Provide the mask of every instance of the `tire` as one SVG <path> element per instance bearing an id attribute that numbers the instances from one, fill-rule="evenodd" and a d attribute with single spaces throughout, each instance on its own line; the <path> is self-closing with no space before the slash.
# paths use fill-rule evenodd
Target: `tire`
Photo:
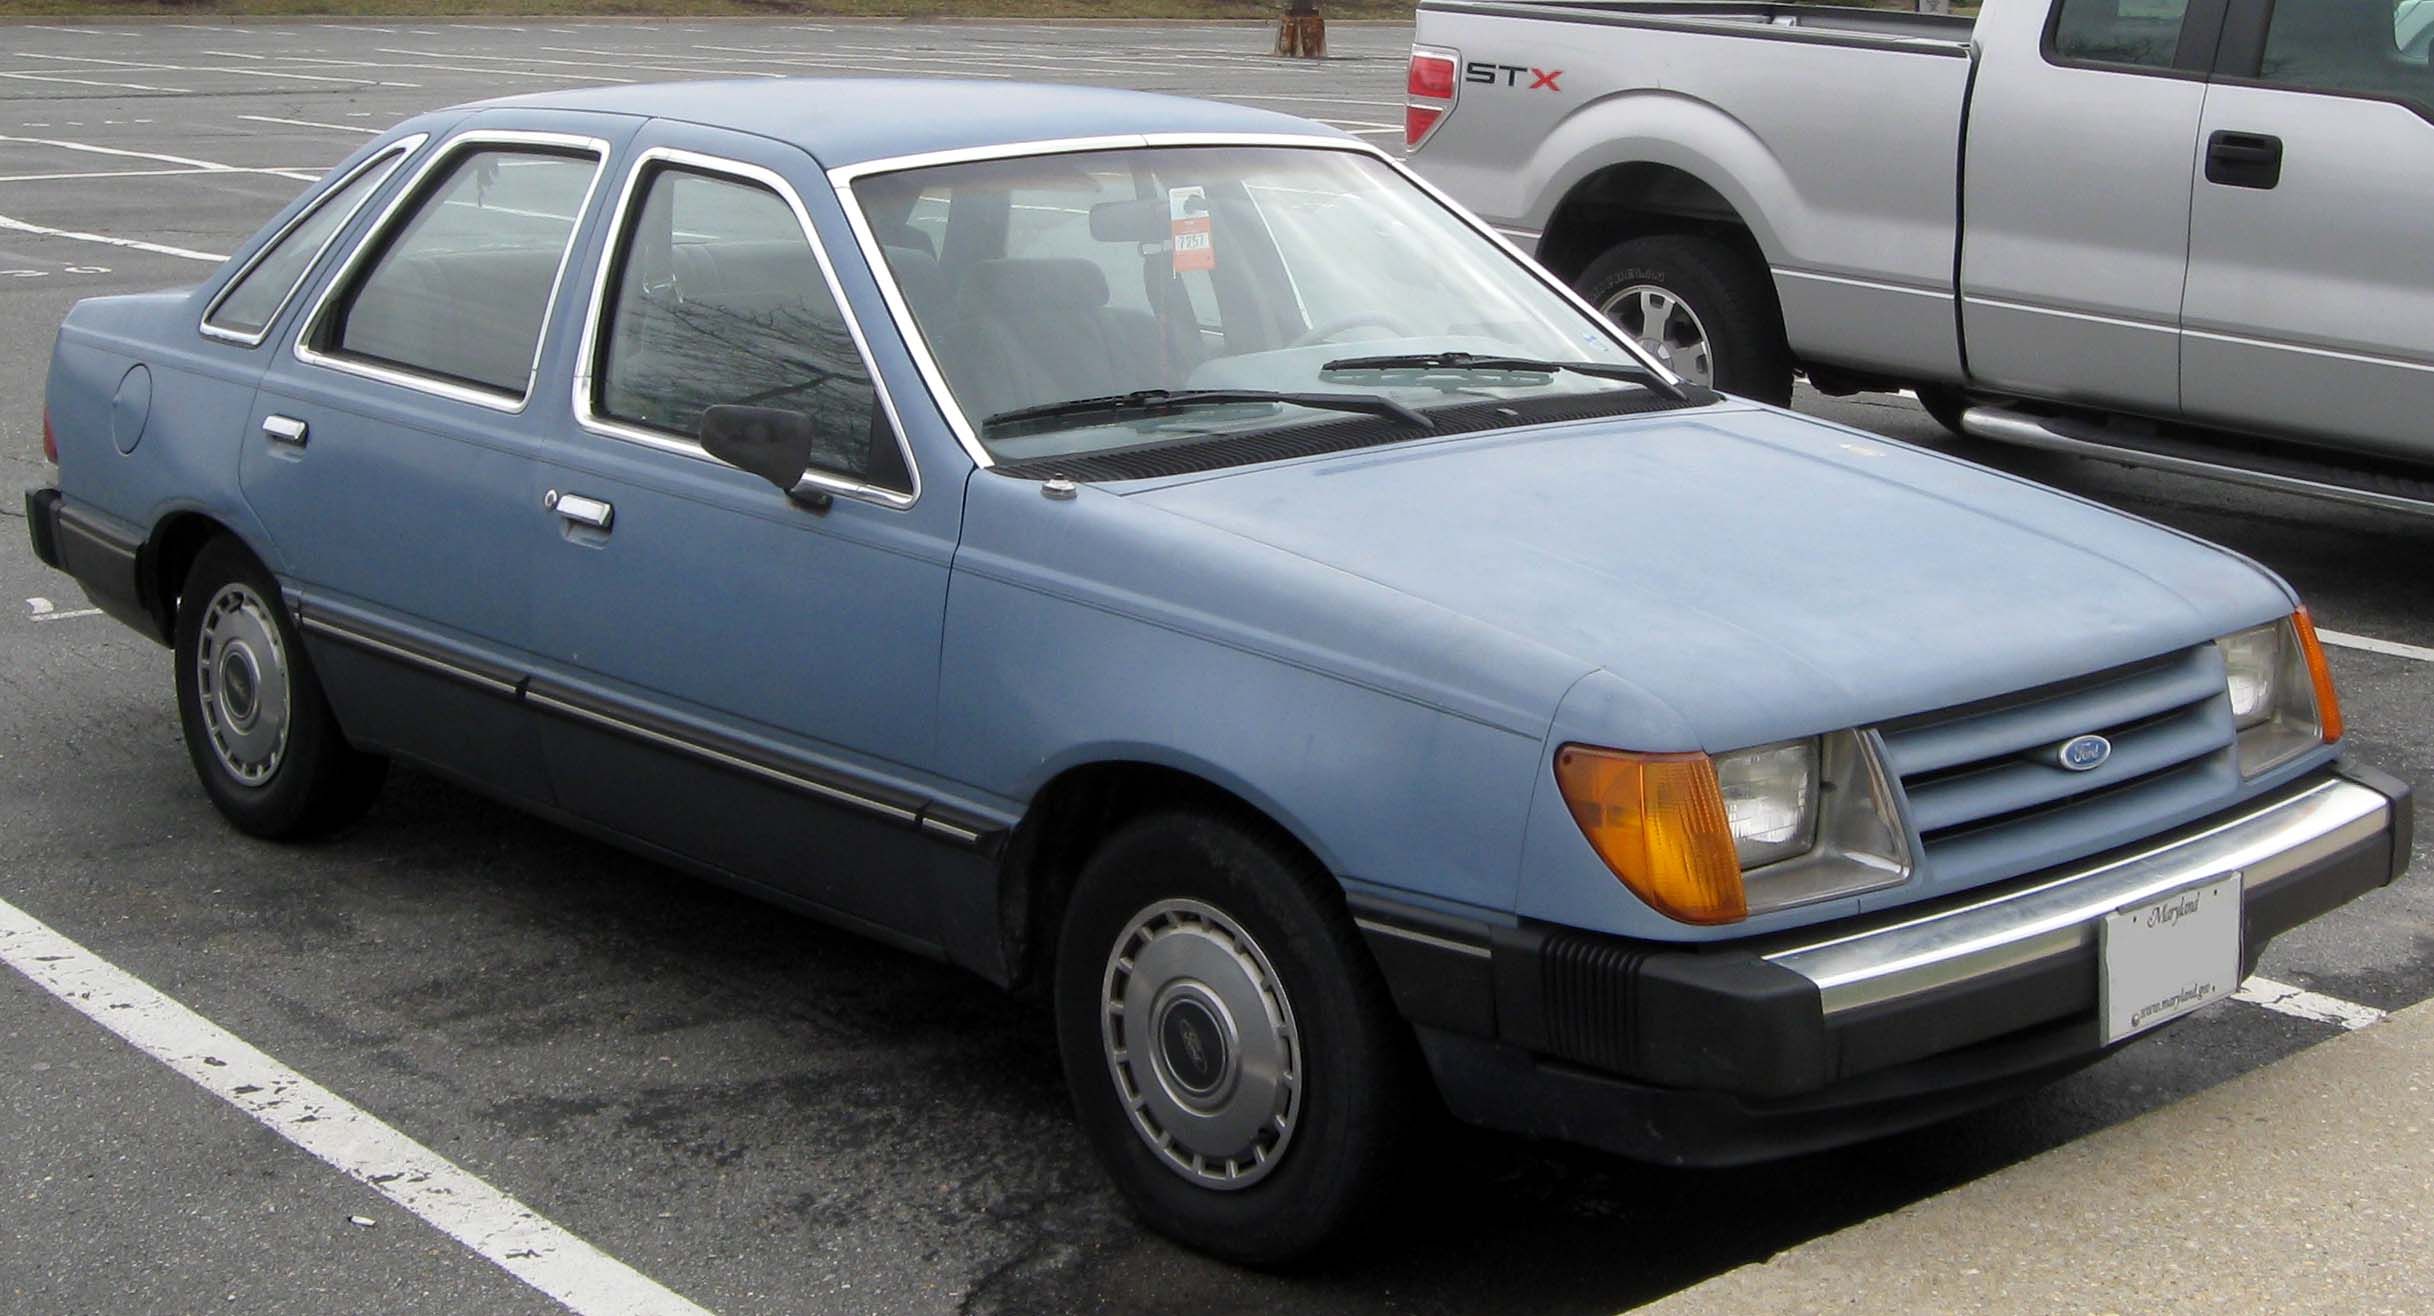
<path id="1" fill-rule="evenodd" d="M 1926 413 L 1954 437 L 1969 438 L 1961 423 L 1961 416 L 1972 405 L 1966 394 L 1949 386 L 1933 385 L 1920 385 L 1913 390 Z"/>
<path id="2" fill-rule="evenodd" d="M 207 795 L 231 824 L 251 835 L 268 839 L 297 839 L 326 834 L 359 818 L 375 799 L 386 773 L 386 760 L 355 750 L 342 735 L 270 574 L 234 539 L 223 536 L 206 543 L 192 563 L 178 601 L 174 649 L 177 699 L 187 751 Z"/>
<path id="3" fill-rule="evenodd" d="M 1061 1056 L 1079 1120 L 1098 1157 L 1136 1213 L 1152 1228 L 1188 1246 L 1243 1265 L 1277 1265 L 1299 1258 L 1341 1232 L 1376 1197 L 1411 1113 L 1416 1077 L 1409 1035 L 1326 875 L 1288 843 L 1221 815 L 1176 811 L 1138 819 L 1108 839 L 1085 865 L 1061 925 L 1053 997 Z M 1126 1023 L 1145 1018 L 1144 1033 L 1125 1033 Z"/>
<path id="4" fill-rule="evenodd" d="M 1794 368 L 1772 282 L 1763 265 L 1729 243 L 1701 235 L 1677 233 L 1634 238 L 1615 245 L 1587 266 L 1574 286 L 1598 310 L 1686 379 L 1729 393 L 1780 406 L 1790 404 Z M 1651 329 L 1651 295 L 1671 301 L 1657 332 Z"/>

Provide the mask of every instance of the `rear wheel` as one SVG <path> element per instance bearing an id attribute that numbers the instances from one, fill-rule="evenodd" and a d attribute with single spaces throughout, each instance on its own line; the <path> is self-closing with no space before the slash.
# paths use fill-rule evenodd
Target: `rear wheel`
<path id="1" fill-rule="evenodd" d="M 1582 296 L 1645 350 L 1689 382 L 1778 405 L 1789 405 L 1793 366 L 1772 284 L 1763 264 L 1726 242 L 1698 234 L 1662 234 L 1627 240 L 1611 248 L 1586 268 L 1575 283 Z"/>
<path id="2" fill-rule="evenodd" d="M 176 688 L 184 737 L 198 777 L 215 806 L 242 831 L 275 840 L 321 834 L 351 822 L 368 809 L 385 776 L 386 760 L 357 751 L 344 740 L 268 572 L 236 541 L 225 536 L 210 541 L 196 556 L 179 598 L 175 639 Z"/>
<path id="3" fill-rule="evenodd" d="M 1140 819 L 1108 839 L 1086 865 L 1064 919 L 1056 960 L 1055 1005 L 1062 1061 L 1081 1123 L 1098 1156 L 1137 1213 L 1152 1227 L 1190 1246 L 1239 1263 L 1275 1264 L 1308 1252 L 1348 1225 L 1380 1185 L 1408 1105 L 1407 1038 L 1362 945 L 1313 864 L 1280 839 L 1218 814 L 1177 812 Z"/>

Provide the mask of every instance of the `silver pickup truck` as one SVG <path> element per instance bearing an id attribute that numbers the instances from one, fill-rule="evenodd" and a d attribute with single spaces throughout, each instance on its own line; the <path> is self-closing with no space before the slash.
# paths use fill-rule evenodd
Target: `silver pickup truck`
<path id="1" fill-rule="evenodd" d="M 2429 0 L 1987 0 L 1978 19 L 1772 3 L 1422 1 L 1409 79 L 1407 139 L 1416 169 L 1507 233 L 1688 378 L 1766 401 L 1786 402 L 1796 370 L 1827 393 L 1911 387 L 1940 422 L 1960 433 L 2434 515 L 2434 69 L 2428 65 Z"/>

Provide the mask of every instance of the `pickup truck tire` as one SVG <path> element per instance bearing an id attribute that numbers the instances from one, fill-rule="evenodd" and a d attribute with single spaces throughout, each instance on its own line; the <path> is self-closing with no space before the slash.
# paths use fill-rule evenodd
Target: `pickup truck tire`
<path id="1" fill-rule="evenodd" d="M 358 819 L 373 802 L 385 777 L 386 760 L 357 750 L 345 741 L 271 575 L 241 544 L 223 534 L 199 550 L 179 595 L 174 642 L 176 692 L 184 738 L 200 782 L 214 804 L 240 831 L 268 839 L 295 839 L 325 834 Z"/>
<path id="2" fill-rule="evenodd" d="M 1389 1170 L 1417 1078 L 1407 1068 L 1410 1040 L 1325 873 L 1284 840 L 1220 812 L 1157 813 L 1128 824 L 1105 841 L 1083 867 L 1064 918 L 1056 955 L 1053 997 L 1062 1063 L 1080 1122 L 1098 1157 L 1145 1223 L 1184 1244 L 1245 1265 L 1280 1265 L 1310 1252 L 1363 1214 Z"/>
<path id="3" fill-rule="evenodd" d="M 1691 382 L 1775 405 L 1790 404 L 1793 365 L 1773 287 L 1764 266 L 1726 242 L 1698 234 L 1674 233 L 1633 238 L 1617 244 L 1589 264 L 1574 285 L 1594 307 Z M 1660 308 L 1668 313 L 1663 324 L 1651 324 Z"/>
<path id="4" fill-rule="evenodd" d="M 1921 385 L 1914 389 L 1921 406 L 1938 424 L 1957 437 L 1969 437 L 1961 425 L 1961 416 L 1971 405 L 1966 395 L 1957 389 L 1936 385 Z"/>

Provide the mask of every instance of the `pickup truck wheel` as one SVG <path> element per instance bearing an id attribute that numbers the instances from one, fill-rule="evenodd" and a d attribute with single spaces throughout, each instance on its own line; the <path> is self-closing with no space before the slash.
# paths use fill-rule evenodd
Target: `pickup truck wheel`
<path id="1" fill-rule="evenodd" d="M 385 775 L 386 760 L 357 751 L 342 736 L 269 573 L 236 541 L 222 536 L 198 553 L 179 597 L 175 637 L 176 691 L 184 736 L 194 768 L 214 805 L 243 832 L 278 840 L 326 833 L 359 817 L 374 799 Z"/>
<path id="2" fill-rule="evenodd" d="M 1789 405 L 1793 367 L 1771 284 L 1764 268 L 1725 242 L 1694 234 L 1661 234 L 1620 242 L 1590 264 L 1575 285 L 1589 302 L 1652 355 L 1690 382 L 1777 405 Z"/>
<path id="3" fill-rule="evenodd" d="M 1136 1212 L 1153 1228 L 1194 1248 L 1245 1264 L 1279 1264 L 1314 1249 L 1352 1220 L 1379 1185 L 1404 1114 L 1406 1038 L 1357 934 L 1321 885 L 1329 880 L 1289 847 L 1219 816 L 1193 812 L 1154 815 L 1119 830 L 1087 862 L 1066 912 L 1056 958 L 1054 996 L 1061 1055 L 1080 1121 L 1097 1155 Z"/>

